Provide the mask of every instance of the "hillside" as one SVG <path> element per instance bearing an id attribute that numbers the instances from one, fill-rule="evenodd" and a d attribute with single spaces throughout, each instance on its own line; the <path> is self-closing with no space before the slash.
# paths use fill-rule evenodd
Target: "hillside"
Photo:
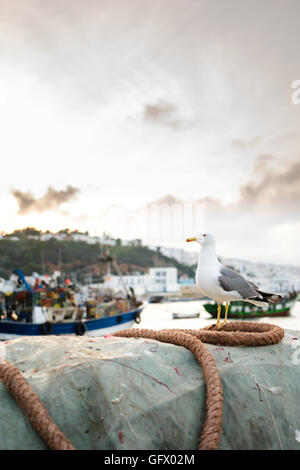
<path id="1" fill-rule="evenodd" d="M 88 276 L 95 280 L 99 279 L 106 271 L 106 265 L 100 263 L 99 258 L 103 253 L 108 252 L 116 259 L 123 274 L 135 271 L 146 272 L 149 267 L 170 266 L 177 267 L 179 275 L 185 274 L 192 277 L 194 273 L 192 268 L 160 253 L 145 246 L 122 246 L 121 240 L 114 246 L 107 247 L 103 244 L 97 243 L 91 244 L 84 241 L 60 240 L 54 237 L 44 240 L 38 238 L 38 230 L 34 236 L 33 230 L 24 229 L 5 236 L 0 241 L 0 277 L 8 278 L 13 270 L 19 268 L 27 275 L 37 272 L 42 274 L 51 273 L 56 270 L 61 271 L 64 275 L 75 276 L 78 281 Z M 69 238 L 72 232 L 68 232 Z M 84 269 L 90 266 L 92 269 Z M 113 266 L 111 272 L 115 272 Z"/>

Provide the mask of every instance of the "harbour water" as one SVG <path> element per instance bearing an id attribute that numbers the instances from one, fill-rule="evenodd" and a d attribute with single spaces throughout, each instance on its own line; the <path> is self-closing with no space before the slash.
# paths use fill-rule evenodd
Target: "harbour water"
<path id="1" fill-rule="evenodd" d="M 143 311 L 142 316 L 142 320 L 138 327 L 150 329 L 179 328 L 183 328 L 197 329 L 202 328 L 210 324 L 215 323 L 215 321 L 203 307 L 204 301 L 190 301 L 188 302 L 152 303 L 147 305 Z M 252 321 L 271 323 L 286 329 L 300 331 L 300 303 L 298 300 L 292 308 L 290 315 L 286 317 L 265 317 L 257 319 L 253 319 Z M 177 319 L 173 319 L 172 313 L 196 313 L 200 312 L 200 318 Z"/>

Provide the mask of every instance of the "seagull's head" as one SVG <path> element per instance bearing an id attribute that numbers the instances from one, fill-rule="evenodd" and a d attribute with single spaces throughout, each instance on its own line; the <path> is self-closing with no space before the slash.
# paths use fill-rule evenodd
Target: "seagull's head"
<path id="1" fill-rule="evenodd" d="M 211 234 L 207 233 L 202 233 L 204 234 L 199 234 L 194 237 L 187 238 L 186 241 L 187 242 L 196 242 L 200 244 L 202 246 L 212 243 L 214 243 L 214 238 Z"/>

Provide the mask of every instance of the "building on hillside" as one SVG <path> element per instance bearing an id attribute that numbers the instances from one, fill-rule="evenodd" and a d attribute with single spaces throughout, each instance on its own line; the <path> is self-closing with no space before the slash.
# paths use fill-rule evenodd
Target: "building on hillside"
<path id="1" fill-rule="evenodd" d="M 103 238 L 99 238 L 98 240 L 101 245 L 111 246 L 115 246 L 116 245 L 116 241 L 115 239 Z"/>
<path id="2" fill-rule="evenodd" d="M 191 266 L 198 263 L 197 262 L 199 257 L 199 253 L 197 252 L 189 252 L 183 249 L 176 248 L 172 247 L 161 247 L 160 250 L 163 255 L 176 259 L 179 262 Z"/>
<path id="3" fill-rule="evenodd" d="M 109 286 L 115 290 L 128 290 L 131 286 L 137 295 L 143 295 L 149 293 L 153 294 L 172 293 L 180 293 L 180 287 L 177 280 L 177 268 L 171 267 L 160 267 L 158 268 L 149 268 L 149 272 L 146 274 L 135 274 L 119 276 L 115 275 L 110 275 L 106 283 L 107 288 Z"/>
<path id="4" fill-rule="evenodd" d="M 297 281 L 296 283 L 294 279 L 286 279 L 274 277 L 272 278 L 270 277 L 266 278 L 260 277 L 255 279 L 255 284 L 259 285 L 262 289 L 268 292 L 282 293 L 282 294 L 296 290 L 299 285 L 299 283 L 297 287 Z"/>
<path id="5" fill-rule="evenodd" d="M 47 241 L 54 237 L 55 236 L 51 233 L 44 233 L 40 235 L 39 239 L 42 241 Z"/>
<path id="6" fill-rule="evenodd" d="M 133 240 L 122 240 L 121 243 L 123 246 L 142 246 L 142 240 L 140 239 L 135 239 Z"/>
<path id="7" fill-rule="evenodd" d="M 177 268 L 173 267 L 156 267 L 152 268 L 149 268 L 149 272 L 147 280 L 147 293 L 179 293 L 180 289 L 177 278 L 178 273 Z"/>
<path id="8" fill-rule="evenodd" d="M 146 292 L 145 275 L 137 274 L 133 275 L 123 275 L 122 277 L 117 275 L 113 275 L 109 276 L 109 278 L 107 282 L 107 286 L 111 285 L 114 290 L 120 290 L 124 291 L 126 290 L 129 292 L 131 286 L 133 288 L 136 295 L 141 296 L 145 294 Z"/>

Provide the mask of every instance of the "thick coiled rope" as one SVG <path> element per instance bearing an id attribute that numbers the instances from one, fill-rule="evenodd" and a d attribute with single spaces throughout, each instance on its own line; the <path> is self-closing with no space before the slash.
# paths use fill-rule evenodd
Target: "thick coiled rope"
<path id="1" fill-rule="evenodd" d="M 203 343 L 208 343 L 225 346 L 263 346 L 280 343 L 284 335 L 284 330 L 277 326 L 264 323 L 244 322 L 231 322 L 227 324 L 220 330 L 214 325 L 198 330 L 178 329 L 153 330 L 147 329 L 133 329 L 123 330 L 113 334 L 112 336 L 131 338 L 147 338 L 186 347 L 194 354 L 203 371 L 206 387 L 206 416 L 198 446 L 199 450 L 212 450 L 217 448 L 219 444 L 222 425 L 222 411 L 223 393 L 222 386 L 214 358 Z M 23 377 L 20 371 L 7 361 L 3 360 L 0 364 L 0 377 L 4 382 L 18 404 L 23 410 L 36 430 L 50 449 L 55 450 L 74 450 L 73 446 L 55 424 L 37 396 Z"/>

